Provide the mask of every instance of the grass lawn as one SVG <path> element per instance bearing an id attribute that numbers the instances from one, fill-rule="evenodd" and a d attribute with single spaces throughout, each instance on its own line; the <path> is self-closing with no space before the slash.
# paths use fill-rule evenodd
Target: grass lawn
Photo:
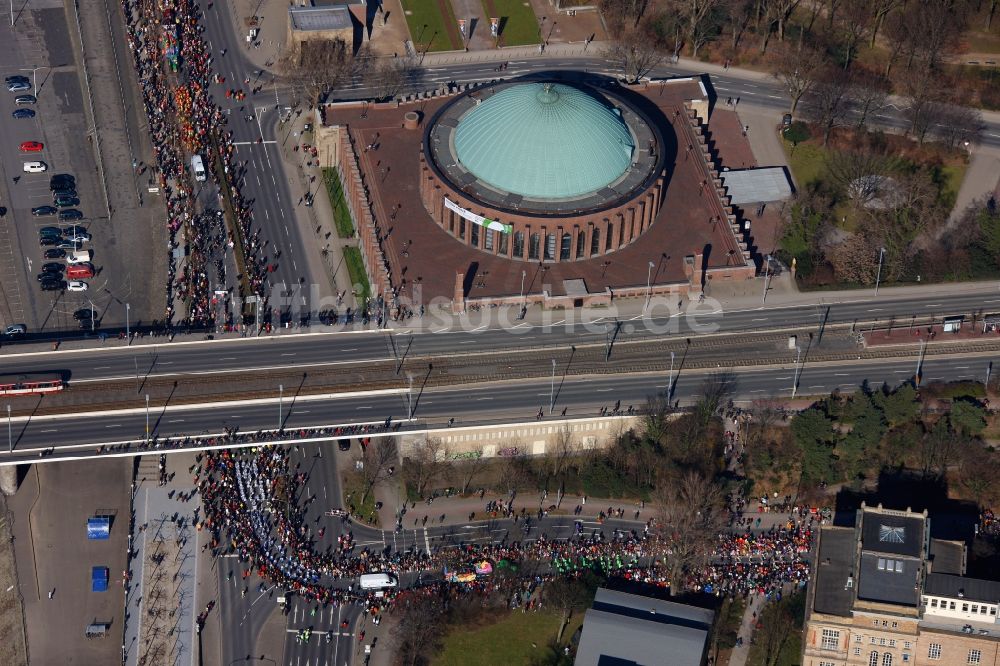
<path id="1" fill-rule="evenodd" d="M 349 507 L 351 503 L 355 503 L 354 512 L 362 521 L 366 521 L 370 517 L 375 521 L 371 524 L 375 527 L 379 527 L 379 518 L 375 508 L 375 504 L 374 489 L 369 495 L 364 503 L 358 506 L 358 502 L 361 498 L 364 486 L 362 477 L 360 473 L 353 471 L 348 471 L 343 474 L 343 486 L 342 484 L 345 505 Z M 351 500 L 347 499 L 350 494 Z"/>
<path id="2" fill-rule="evenodd" d="M 501 18 L 501 30 L 502 46 L 514 46 L 540 43 L 539 30 L 540 26 L 537 18 L 529 3 L 525 0 L 482 0 L 487 20 L 491 17 Z M 550 20 L 545 25 L 546 30 L 550 29 L 552 25 Z"/>
<path id="3" fill-rule="evenodd" d="M 340 238 L 352 238 L 354 234 L 354 229 L 351 218 L 337 170 L 332 168 L 323 168 L 323 178 L 334 215 L 336 230 Z"/>
<path id="4" fill-rule="evenodd" d="M 801 638 L 801 631 L 798 629 L 793 629 L 785 643 L 784 643 L 776 661 L 776 666 L 799 666 L 801 663 L 801 653 L 802 649 Z M 766 656 L 765 651 L 758 643 L 751 646 L 747 661 L 747 666 L 766 666 Z"/>
<path id="5" fill-rule="evenodd" d="M 825 176 L 825 162 L 827 150 L 817 144 L 811 142 L 799 144 L 795 147 L 791 142 L 783 140 L 782 144 L 789 159 L 789 165 L 798 189 L 803 191 L 812 183 L 822 180 Z"/>
<path id="6" fill-rule="evenodd" d="M 941 171 L 944 178 L 942 197 L 953 206 L 965 176 L 967 169 L 967 164 L 951 165 L 942 167 Z"/>
<path id="7" fill-rule="evenodd" d="M 343 251 L 352 284 L 357 294 L 358 301 L 360 308 L 370 298 L 371 294 L 370 286 L 359 247 L 344 247 Z"/>
<path id="8" fill-rule="evenodd" d="M 560 615 L 556 613 L 530 612 L 522 613 L 518 610 L 510 613 L 495 623 L 479 627 L 456 626 L 444 639 L 442 652 L 431 662 L 435 666 L 467 666 L 472 663 L 481 666 L 519 666 L 529 664 L 533 656 L 540 655 L 549 641 L 555 639 L 560 624 Z M 563 641 L 567 641 L 582 623 L 584 612 L 577 612 L 570 620 L 564 632 Z M 539 646 L 533 649 L 532 642 Z"/>
<path id="9" fill-rule="evenodd" d="M 453 42 L 453 33 L 457 31 L 457 22 L 455 18 L 449 0 L 440 3 L 436 0 L 401 0 L 403 10 L 414 46 L 419 53 L 425 49 L 429 51 L 442 51 L 457 50 L 462 48 L 462 44 Z M 442 13 L 442 4 L 447 15 Z"/>

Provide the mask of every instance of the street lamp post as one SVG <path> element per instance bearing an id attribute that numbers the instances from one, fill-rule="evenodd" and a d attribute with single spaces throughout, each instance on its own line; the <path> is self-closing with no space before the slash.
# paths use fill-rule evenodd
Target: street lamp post
<path id="1" fill-rule="evenodd" d="M 799 381 L 800 364 L 801 354 L 801 349 L 797 344 L 796 349 L 797 353 L 795 371 L 793 380 L 792 393 L 792 398 L 795 398 L 797 390 L 797 386 Z"/>
<path id="2" fill-rule="evenodd" d="M 524 285 L 526 274 L 526 270 L 522 270 L 522 274 L 520 292 L 520 298 L 522 306 L 519 318 L 523 317 L 523 315 L 526 310 L 526 298 L 524 290 Z"/>
<path id="3" fill-rule="evenodd" d="M 280 433 L 282 427 L 283 405 L 283 385 L 279 384 L 279 404 L 278 425 L 277 429 Z"/>
<path id="4" fill-rule="evenodd" d="M 12 436 L 11 411 L 11 405 L 7 403 L 8 423 L 8 435 L 9 453 L 12 453 L 13 449 Z"/>
<path id="5" fill-rule="evenodd" d="M 670 368 L 667 391 L 667 398 L 669 402 L 672 397 L 674 380 L 674 368 L 675 352 L 671 351 L 670 354 L 671 359 Z"/>
<path id="6" fill-rule="evenodd" d="M 879 260 L 875 290 L 875 294 L 877 297 L 878 293 L 881 273 L 884 255 L 886 251 L 884 247 L 880 247 Z"/>
<path id="7" fill-rule="evenodd" d="M 992 366 L 992 360 L 988 364 L 986 374 L 986 378 L 984 388 L 988 393 L 989 388 L 989 384 L 991 376 Z"/>
<path id="8" fill-rule="evenodd" d="M 125 306 L 126 320 L 126 328 L 127 338 L 130 339 L 130 325 L 129 318 L 130 308 L 130 304 L 126 302 Z"/>
<path id="9" fill-rule="evenodd" d="M 550 389 L 550 407 L 549 414 L 551 415 L 554 409 L 554 384 L 556 365 L 556 359 L 551 359 L 552 367 L 552 371 Z"/>
<path id="10" fill-rule="evenodd" d="M 149 416 L 149 394 L 145 394 L 145 405 L 146 435 L 145 439 L 148 447 L 150 437 Z"/>
<path id="11" fill-rule="evenodd" d="M 32 75 L 33 95 L 37 98 L 38 94 L 37 81 L 37 71 L 40 69 L 47 68 L 47 66 L 41 66 L 37 67 L 31 67 L 21 68 L 21 71 L 31 71 Z M 12 26 L 13 24 L 13 15 L 12 17 Z"/>
<path id="12" fill-rule="evenodd" d="M 655 265 L 653 261 L 649 261 L 648 264 L 647 279 L 646 298 L 645 302 L 644 309 L 648 308 L 651 296 L 651 279 L 652 271 Z"/>
<path id="13" fill-rule="evenodd" d="M 926 343 L 926 339 L 921 339 L 920 344 L 916 366 L 914 380 L 915 385 L 919 387 L 921 376 L 921 371 L 923 355 Z"/>
<path id="14" fill-rule="evenodd" d="M 764 304 L 766 299 L 767 291 L 768 293 L 770 275 L 769 274 L 769 269 L 771 258 L 771 254 L 767 254 L 765 258 L 766 261 L 765 266 L 764 287 L 762 297 L 762 304 Z"/>
<path id="15" fill-rule="evenodd" d="M 408 374 L 409 388 L 407 396 L 408 416 L 409 419 L 412 419 L 413 415 L 412 400 L 412 394 L 413 380 L 414 378 L 412 374 Z"/>

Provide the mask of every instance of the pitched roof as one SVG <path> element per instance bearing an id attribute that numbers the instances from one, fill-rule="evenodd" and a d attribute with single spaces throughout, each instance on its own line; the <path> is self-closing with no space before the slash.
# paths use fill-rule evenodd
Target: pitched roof
<path id="1" fill-rule="evenodd" d="M 957 598 L 993 603 L 1000 603 L 1000 582 L 980 579 L 962 577 L 955 575 L 939 573 L 932 573 L 927 576 L 923 592 L 928 595 Z"/>

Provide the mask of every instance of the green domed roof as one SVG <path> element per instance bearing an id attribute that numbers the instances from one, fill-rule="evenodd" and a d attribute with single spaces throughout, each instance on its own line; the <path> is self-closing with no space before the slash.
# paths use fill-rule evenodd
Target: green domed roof
<path id="1" fill-rule="evenodd" d="M 566 199 L 598 190 L 619 178 L 630 165 L 634 144 L 630 131 L 617 112 L 583 90 L 563 84 L 525 83 L 504 88 L 475 107 L 461 119 L 455 132 L 454 145 L 460 164 L 481 180 L 497 189 L 536 199 Z"/>

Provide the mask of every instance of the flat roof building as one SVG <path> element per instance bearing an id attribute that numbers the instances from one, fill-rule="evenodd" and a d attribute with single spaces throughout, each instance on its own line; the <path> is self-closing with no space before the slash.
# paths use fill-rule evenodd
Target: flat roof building
<path id="1" fill-rule="evenodd" d="M 705 663 L 708 637 L 711 630 L 714 614 L 711 610 L 634 594 L 625 593 L 601 588 L 597 592 L 593 606 L 586 613 L 574 666 L 653 666 L 669 663 L 673 666 L 700 666 Z"/>
<path id="2" fill-rule="evenodd" d="M 854 527 L 825 526 L 819 533 L 815 576 L 808 592 L 804 642 L 803 666 L 878 666 L 968 664 L 1000 664 L 1000 625 L 996 622 L 1000 601 L 1000 583 L 964 577 L 965 543 L 930 538 L 930 519 L 927 512 L 900 511 L 862 505 Z"/>

